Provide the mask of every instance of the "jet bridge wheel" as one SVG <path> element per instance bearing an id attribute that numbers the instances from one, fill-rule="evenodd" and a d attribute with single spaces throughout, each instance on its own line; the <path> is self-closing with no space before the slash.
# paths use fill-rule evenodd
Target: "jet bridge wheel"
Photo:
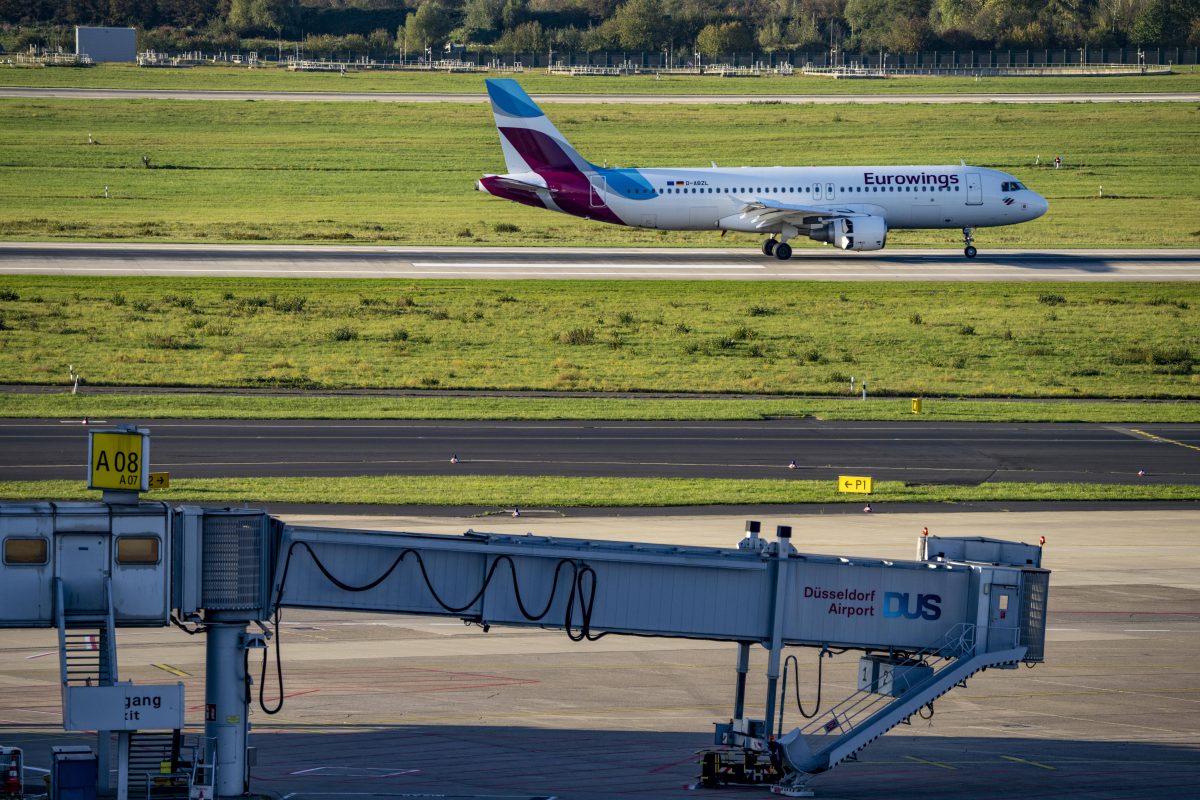
<path id="1" fill-rule="evenodd" d="M 779 242 L 774 248 L 774 254 L 777 259 L 782 260 L 789 260 L 793 252 L 791 246 L 785 242 Z"/>
<path id="2" fill-rule="evenodd" d="M 769 238 L 763 242 L 762 249 L 763 254 L 768 257 L 774 254 L 776 249 L 777 243 L 775 239 Z"/>

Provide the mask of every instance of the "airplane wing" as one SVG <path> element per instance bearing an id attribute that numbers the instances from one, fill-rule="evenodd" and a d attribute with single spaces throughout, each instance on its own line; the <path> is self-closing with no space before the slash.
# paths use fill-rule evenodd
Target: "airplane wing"
<path id="1" fill-rule="evenodd" d="M 861 216 L 862 212 L 851 209 L 825 206 L 786 204 L 767 199 L 755 198 L 744 205 L 741 213 L 743 218 L 753 218 L 756 228 L 763 229 L 783 222 L 802 228 L 816 224 L 831 218 L 853 216 Z"/>

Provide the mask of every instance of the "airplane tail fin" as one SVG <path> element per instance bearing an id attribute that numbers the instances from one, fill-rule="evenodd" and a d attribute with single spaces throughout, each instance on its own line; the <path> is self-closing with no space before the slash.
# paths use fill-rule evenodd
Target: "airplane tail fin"
<path id="1" fill-rule="evenodd" d="M 580 156 L 516 81 L 511 79 L 487 79 L 486 83 L 507 167 L 509 173 L 539 172 L 543 170 L 590 172 L 595 168 Z"/>

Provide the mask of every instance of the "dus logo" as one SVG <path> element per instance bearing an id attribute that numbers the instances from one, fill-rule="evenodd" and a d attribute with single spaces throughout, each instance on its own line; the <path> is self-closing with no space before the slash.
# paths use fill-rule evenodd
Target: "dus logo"
<path id="1" fill-rule="evenodd" d="M 902 617 L 912 620 L 920 619 L 933 620 L 939 619 L 941 615 L 940 596 L 933 594 L 917 594 L 914 602 L 909 593 L 889 592 L 884 594 L 883 616 L 890 618 Z"/>

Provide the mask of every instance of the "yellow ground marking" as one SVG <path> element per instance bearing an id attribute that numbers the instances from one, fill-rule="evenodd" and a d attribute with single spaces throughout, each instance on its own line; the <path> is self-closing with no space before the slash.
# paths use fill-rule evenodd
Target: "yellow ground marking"
<path id="1" fill-rule="evenodd" d="M 190 673 L 180 670 L 170 665 L 162 663 L 156 663 L 151 666 L 180 677 L 193 677 Z"/>
<path id="2" fill-rule="evenodd" d="M 1171 444 L 1196 451 L 1200 451 L 1200 446 L 1192 445 L 1137 429 L 1129 428 L 1132 432 L 1152 440 Z"/>
<path id="3" fill-rule="evenodd" d="M 957 770 L 958 768 L 954 766 L 917 757 L 909 755 L 904 756 L 904 758 L 910 761 L 930 765 L 948 770 Z"/>
<path id="4" fill-rule="evenodd" d="M 1056 771 L 1055 767 L 1029 760 L 1007 755 L 1001 755 L 1000 758 L 1010 761 L 1034 766 L 1045 770 Z"/>

